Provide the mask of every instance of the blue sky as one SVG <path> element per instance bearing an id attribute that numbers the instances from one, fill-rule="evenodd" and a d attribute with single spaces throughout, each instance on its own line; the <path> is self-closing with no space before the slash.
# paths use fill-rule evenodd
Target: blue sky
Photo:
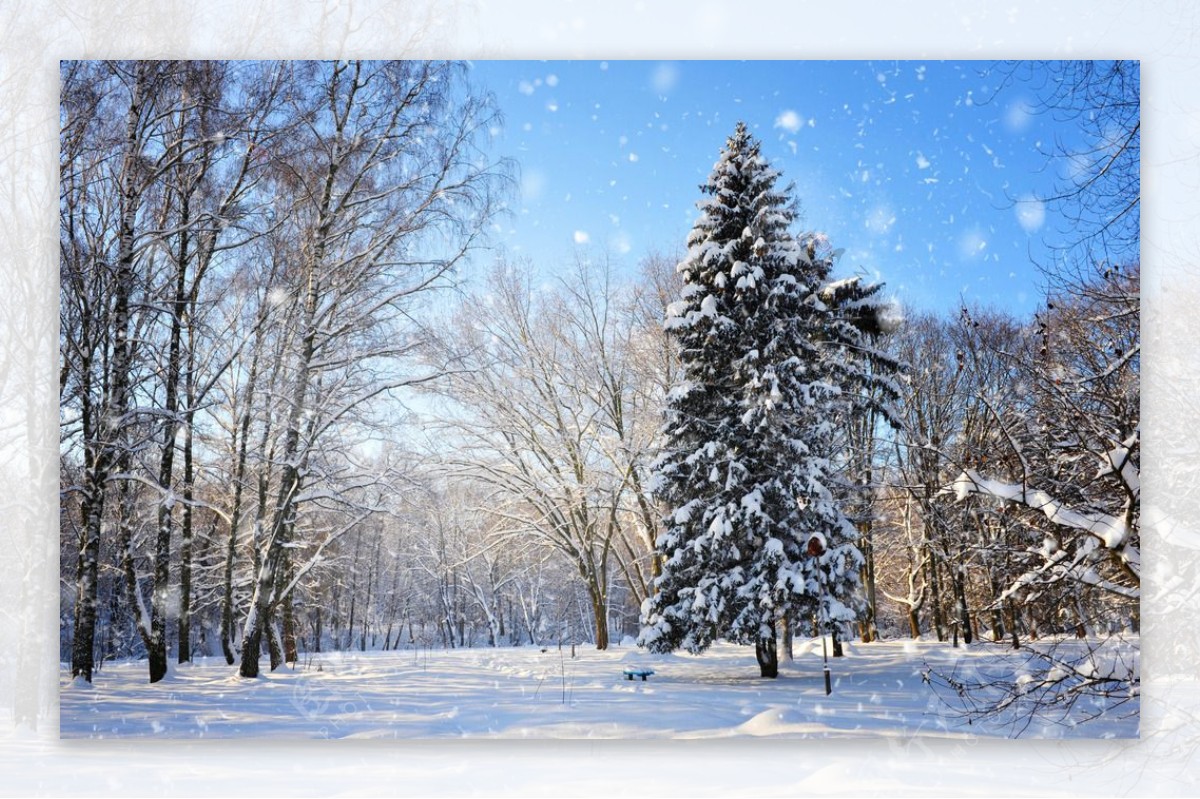
<path id="1" fill-rule="evenodd" d="M 520 165 L 520 192 L 494 236 L 497 247 L 549 271 L 573 258 L 576 250 L 606 250 L 631 270 L 648 252 L 680 253 L 695 217 L 699 190 L 736 122 L 743 119 L 763 144 L 763 153 L 794 187 L 801 205 L 803 229 L 827 232 L 834 246 L 845 250 L 838 272 L 867 274 L 887 282 L 889 292 L 913 309 L 954 309 L 963 298 L 1027 314 L 1038 307 L 1038 276 L 1031 259 L 1047 257 L 1046 241 L 1054 239 L 1057 220 L 1038 203 L 1019 200 L 1047 193 L 1058 175 L 1040 151 L 1078 138 L 1072 125 L 1032 112 L 1035 93 L 1017 82 L 997 91 L 997 79 L 982 74 L 989 62 L 802 62 L 481 61 L 473 63 L 472 82 L 494 93 L 506 121 L 492 143 L 497 154 L 511 157 Z"/>

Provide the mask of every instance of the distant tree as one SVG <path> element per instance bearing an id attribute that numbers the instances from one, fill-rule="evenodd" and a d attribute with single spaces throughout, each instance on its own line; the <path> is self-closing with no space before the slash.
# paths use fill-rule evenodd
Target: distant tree
<path id="1" fill-rule="evenodd" d="M 877 526 L 876 557 L 877 583 L 879 593 L 897 605 L 906 618 L 911 637 L 918 640 L 921 636 L 920 613 L 929 599 L 928 562 L 931 556 L 925 539 L 918 506 L 911 491 L 904 488 L 884 490 L 878 498 L 877 508 L 881 511 Z"/>
<path id="2" fill-rule="evenodd" d="M 720 637 L 755 645 L 762 677 L 778 676 L 777 625 L 789 616 L 816 614 L 827 621 L 850 621 L 856 617 L 862 555 L 854 543 L 859 536 L 836 497 L 839 478 L 833 452 L 837 420 L 856 411 L 856 401 L 876 385 L 890 395 L 891 385 L 862 366 L 871 351 L 861 331 L 878 322 L 877 286 L 865 286 L 855 279 L 829 283 L 834 257 L 820 236 L 795 237 L 790 229 L 797 216 L 791 200 L 775 188 L 779 175 L 762 157 L 759 144 L 739 122 L 703 188 L 702 213 L 689 236 L 687 256 L 678 268 L 684 280 L 681 299 L 669 307 L 665 327 L 679 349 L 679 379 L 667 398 L 664 451 L 656 466 L 656 492 L 666 506 L 665 531 L 656 542 L 663 562 L 655 593 L 644 604 L 641 643 L 660 653 L 681 647 L 699 653 Z M 823 537 L 823 557 L 810 557 L 805 551 L 813 536 Z"/>
<path id="3" fill-rule="evenodd" d="M 648 395 L 639 391 L 632 356 L 635 330 L 626 299 L 620 296 L 607 269 L 581 262 L 558 281 L 535 290 L 531 274 L 517 268 L 499 268 L 493 275 L 485 297 L 473 300 L 454 322 L 435 358 L 456 365 L 452 374 L 438 386 L 460 415 L 449 427 L 463 440 L 454 468 L 490 487 L 491 512 L 504 521 L 499 528 L 513 537 L 532 538 L 562 556 L 578 573 L 578 583 L 587 593 L 596 648 L 607 649 L 614 577 L 620 575 L 633 597 L 645 595 L 650 545 L 643 533 L 649 511 L 641 490 L 650 438 L 639 424 Z M 477 313 L 483 303 L 489 313 Z"/>

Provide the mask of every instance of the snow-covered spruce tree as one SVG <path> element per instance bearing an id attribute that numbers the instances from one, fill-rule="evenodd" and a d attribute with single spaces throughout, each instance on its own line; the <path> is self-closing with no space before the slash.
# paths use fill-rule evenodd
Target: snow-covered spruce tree
<path id="1" fill-rule="evenodd" d="M 837 500 L 836 427 L 876 383 L 895 396 L 885 371 L 863 368 L 871 351 L 865 332 L 879 322 L 878 285 L 864 286 L 856 279 L 829 283 L 833 258 L 821 236 L 795 237 L 790 230 L 796 216 L 793 203 L 775 188 L 779 176 L 760 154 L 760 145 L 740 122 L 717 160 L 698 206 L 702 213 L 689 236 L 687 258 L 677 267 L 684 279 L 682 299 L 670 306 L 664 327 L 680 349 L 681 377 L 667 398 L 663 453 L 656 466 L 655 490 L 667 511 L 657 546 L 664 565 L 653 596 L 643 602 L 641 643 L 653 651 L 702 651 L 718 638 L 755 645 L 762 676 L 777 677 L 776 625 L 783 619 L 813 617 L 832 622 L 853 620 L 858 606 L 860 553 L 854 543 L 857 534 Z M 823 537 L 825 552 L 818 560 L 806 553 L 814 534 Z"/>

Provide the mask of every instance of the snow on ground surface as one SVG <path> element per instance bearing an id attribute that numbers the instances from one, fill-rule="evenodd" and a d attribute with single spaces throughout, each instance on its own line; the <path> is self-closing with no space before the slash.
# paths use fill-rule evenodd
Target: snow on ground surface
<path id="1" fill-rule="evenodd" d="M 106 664 L 89 689 L 61 675 L 60 735 L 64 738 L 507 738 L 593 738 L 866 737 L 870 738 L 1012 736 L 1009 724 L 975 720 L 971 725 L 940 701 L 924 678 L 928 670 L 963 673 L 992 670 L 1012 656 L 1012 650 L 989 644 L 954 649 L 947 643 L 908 641 L 846 644 L 846 657 L 829 659 L 834 681 L 832 696 L 824 694 L 820 640 L 797 642 L 795 661 L 782 661 L 778 680 L 760 679 L 752 648 L 719 643 L 703 655 L 654 655 L 630 646 L 602 651 L 551 647 L 327 653 L 308 656 L 294 669 L 287 667 L 253 680 L 243 680 L 219 657 L 177 667 L 160 684 L 147 684 L 145 661 Z M 1021 737 L 1078 738 L 1137 737 L 1139 701 L 1135 698 L 1088 722 L 1035 721 Z M 623 669 L 648 666 L 656 673 L 646 681 L 624 679 Z M 1075 717 L 1093 716 L 1103 707 L 1081 702 Z"/>

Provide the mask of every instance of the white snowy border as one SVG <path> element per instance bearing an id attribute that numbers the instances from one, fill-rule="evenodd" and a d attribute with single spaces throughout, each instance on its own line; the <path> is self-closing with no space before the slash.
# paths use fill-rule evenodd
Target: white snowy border
<path id="1" fill-rule="evenodd" d="M 1197 338 L 1174 335 L 1189 320 L 1160 312 L 1168 295 L 1197 284 L 1200 227 L 1197 223 L 1200 65 L 1188 49 L 1200 26 L 1200 12 L 1186 0 L 971 3 L 862 0 L 853 3 L 674 0 L 567 2 L 560 0 L 295 0 L 172 2 L 153 0 L 77 0 L 60 4 L 20 0 L 0 6 L 0 310 L 0 354 L 23 353 L 21 360 L 0 359 L 0 714 L 18 694 L 37 696 L 45 719 L 36 733 L 20 733 L 0 716 L 0 793 L 160 796 L 224 793 L 291 796 L 334 793 L 424 795 L 803 795 L 830 793 L 906 795 L 1194 793 L 1200 766 L 1200 689 L 1195 672 L 1200 650 L 1191 611 L 1197 603 L 1200 498 L 1173 498 L 1168 511 L 1154 506 L 1155 475 L 1195 476 L 1200 457 L 1195 424 L 1154 387 L 1184 381 L 1184 396 L 1195 396 Z M 385 57 L 460 56 L 479 58 L 992 58 L 1026 56 L 1142 58 L 1145 96 L 1144 205 L 1145 438 L 1147 526 L 1142 742 L 1117 744 L 890 742 L 722 742 L 354 745 L 257 743 L 137 745 L 58 743 L 56 672 L 18 665 L 56 660 L 57 567 L 56 418 L 52 404 L 56 318 L 57 59 L 106 56 L 289 57 L 350 55 Z M 34 430 L 12 426 L 20 404 L 48 399 Z M 40 441 L 45 461 L 38 480 L 28 481 L 30 441 Z M 33 329 L 9 327 L 10 312 L 27 310 L 36 305 Z"/>

